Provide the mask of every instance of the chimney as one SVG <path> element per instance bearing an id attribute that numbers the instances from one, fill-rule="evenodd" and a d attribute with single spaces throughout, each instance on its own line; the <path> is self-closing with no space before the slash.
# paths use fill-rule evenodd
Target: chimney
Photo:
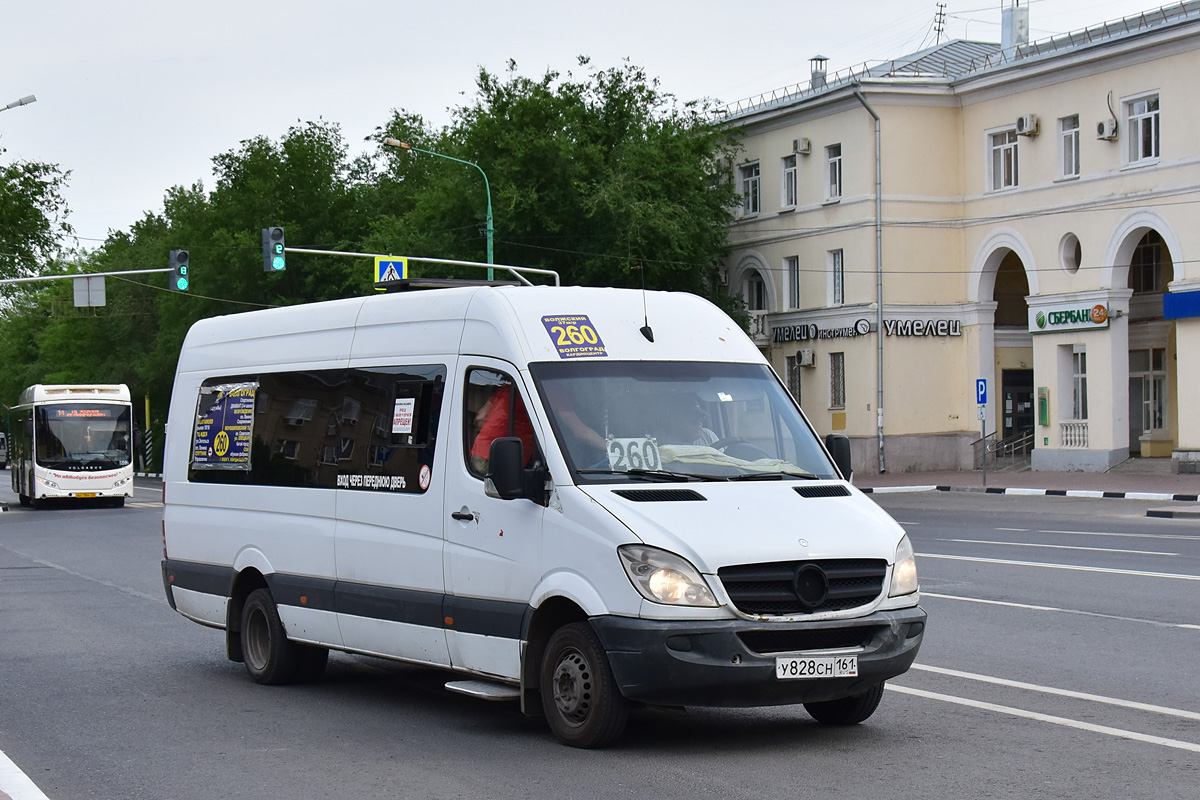
<path id="1" fill-rule="evenodd" d="M 818 54 L 810 59 L 811 73 L 811 81 L 810 85 L 812 89 L 822 88 L 826 86 L 826 70 L 828 58 Z"/>
<path id="2" fill-rule="evenodd" d="M 1018 49 L 1029 43 L 1029 10 L 1027 5 L 1023 6 L 1019 5 L 1020 0 L 1011 0 L 1011 5 L 1006 5 L 1002 10 L 1002 39 L 1001 46 L 1005 58 L 1010 60 L 1018 56 Z"/>

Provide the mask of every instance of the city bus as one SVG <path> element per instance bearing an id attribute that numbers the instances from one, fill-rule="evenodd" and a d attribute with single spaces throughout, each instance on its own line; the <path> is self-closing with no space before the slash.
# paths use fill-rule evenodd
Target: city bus
<path id="1" fill-rule="evenodd" d="M 120 508 L 133 491 L 132 438 L 132 410 L 129 390 L 125 384 L 65 385 L 38 385 L 25 389 L 12 411 L 11 472 L 12 488 L 23 506 L 37 506 L 46 499 L 103 499 Z"/>

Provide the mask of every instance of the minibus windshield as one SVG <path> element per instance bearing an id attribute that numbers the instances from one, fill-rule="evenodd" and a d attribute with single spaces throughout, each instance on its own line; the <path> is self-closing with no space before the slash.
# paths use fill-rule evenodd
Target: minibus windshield
<path id="1" fill-rule="evenodd" d="M 576 479 L 585 482 L 615 481 L 768 480 L 834 479 L 839 476 L 815 435 L 773 373 L 765 365 L 703 362 L 565 362 L 531 364 L 531 370 L 557 439 Z"/>

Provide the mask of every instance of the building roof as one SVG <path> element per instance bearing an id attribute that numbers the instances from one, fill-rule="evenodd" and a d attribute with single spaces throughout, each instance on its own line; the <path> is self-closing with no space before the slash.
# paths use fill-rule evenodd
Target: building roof
<path id="1" fill-rule="evenodd" d="M 1056 57 L 1192 21 L 1200 21 L 1200 0 L 1187 0 L 1175 4 L 1022 45 L 1006 52 L 996 43 L 965 40 L 951 40 L 901 57 L 863 65 L 838 72 L 831 76 L 815 72 L 812 80 L 784 87 L 727 105 L 718 112 L 728 120 L 762 111 L 796 104 L 831 91 L 869 79 L 943 79 L 949 82 L 988 70 L 1008 68 L 1023 61 Z"/>

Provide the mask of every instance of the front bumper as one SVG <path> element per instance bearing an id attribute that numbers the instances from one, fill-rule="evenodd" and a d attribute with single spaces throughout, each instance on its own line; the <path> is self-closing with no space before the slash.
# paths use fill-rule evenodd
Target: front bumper
<path id="1" fill-rule="evenodd" d="M 918 607 L 892 611 L 883 611 L 861 618 L 810 623 L 771 623 L 745 620 L 691 621 L 659 621 L 610 616 L 593 617 L 592 623 L 606 651 L 617 682 L 625 698 L 654 705 L 743 707 L 816 702 L 860 694 L 871 686 L 905 672 L 912 665 L 922 641 L 927 614 Z M 751 649 L 747 642 L 786 642 L 789 636 L 809 637 L 814 634 L 861 639 L 861 645 L 827 652 L 858 656 L 858 677 L 805 680 L 778 680 L 774 665 L 776 656 L 825 655 L 821 650 L 785 651 L 769 647 L 770 653 Z"/>

